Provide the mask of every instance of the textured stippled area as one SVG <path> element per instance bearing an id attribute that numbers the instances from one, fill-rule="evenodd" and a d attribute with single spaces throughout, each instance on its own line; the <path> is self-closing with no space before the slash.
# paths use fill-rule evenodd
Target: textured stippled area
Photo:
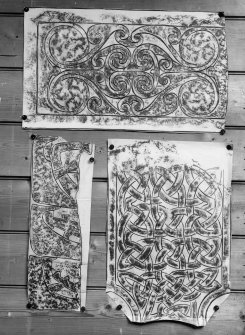
<path id="1" fill-rule="evenodd" d="M 81 267 L 85 258 L 83 253 L 88 254 L 89 234 L 90 223 L 84 212 L 80 218 L 78 202 L 86 198 L 86 205 L 89 209 L 88 197 L 91 191 L 92 173 L 84 177 L 89 181 L 83 189 L 83 197 L 81 196 L 80 181 L 84 176 L 80 176 L 82 165 L 82 174 L 93 169 L 89 161 L 93 151 L 93 145 L 76 142 L 67 142 L 59 137 L 44 137 L 36 136 L 33 145 L 32 180 L 30 216 L 30 227 L 28 273 L 28 299 L 30 307 L 34 309 L 48 309 L 79 310 L 81 305 L 81 282 L 86 288 L 86 265 L 83 269 L 83 273 L 81 276 Z M 84 159 L 81 166 L 80 159 Z"/>
<path id="2" fill-rule="evenodd" d="M 78 310 L 80 307 L 80 287 L 81 281 L 80 262 L 68 260 L 61 260 L 54 258 L 45 257 L 41 258 L 33 256 L 29 256 L 28 261 L 28 300 L 30 308 L 35 309 L 47 309 L 70 310 Z"/>
<path id="3" fill-rule="evenodd" d="M 44 256 L 50 256 L 68 258 L 81 260 L 81 246 L 80 229 L 78 213 L 77 209 L 74 209 L 49 206 L 50 207 L 42 206 L 32 205 L 31 210 L 31 216 L 32 228 L 30 234 L 30 242 L 32 250 L 37 255 Z"/>
<path id="4" fill-rule="evenodd" d="M 108 271 L 107 292 L 116 303 L 121 304 L 126 315 L 134 322 L 148 322 L 156 320 L 170 320 L 186 322 L 198 326 L 203 326 L 213 313 L 212 303 L 217 301 L 229 292 L 229 272 L 230 242 L 229 210 L 230 196 L 232 154 L 223 144 L 184 142 L 172 142 L 121 140 L 109 140 L 115 147 L 109 150 L 109 206 L 108 229 Z"/>
<path id="5" fill-rule="evenodd" d="M 81 11 L 77 10 L 71 11 L 36 9 L 26 14 L 26 27 L 29 32 L 25 37 L 27 43 L 36 43 L 32 53 L 27 50 L 25 60 L 25 77 L 30 79 L 36 85 L 31 88 L 28 80 L 25 81 L 24 110 L 31 110 L 30 115 L 23 124 L 26 127 L 33 127 L 33 123 L 48 120 L 46 126 L 51 127 L 54 120 L 74 126 L 76 120 L 81 128 L 121 128 L 138 129 L 148 130 L 149 124 L 153 130 L 176 130 L 176 126 L 183 130 L 204 130 L 219 131 L 224 126 L 227 104 L 227 84 L 228 74 L 224 19 L 215 14 L 207 13 L 185 13 L 149 12 L 133 11 Z M 37 71 L 33 64 L 38 64 Z M 95 116 L 98 122 L 92 121 Z"/>
<path id="6" fill-rule="evenodd" d="M 32 190 L 32 197 L 35 203 L 42 205 L 43 204 L 56 205 L 62 207 L 73 208 L 77 208 L 76 197 L 78 189 L 79 173 L 79 158 L 82 152 L 85 150 L 89 151 L 89 145 L 78 143 L 69 143 L 60 138 L 54 137 L 43 138 L 39 137 L 34 141 L 33 158 L 33 167 Z"/>

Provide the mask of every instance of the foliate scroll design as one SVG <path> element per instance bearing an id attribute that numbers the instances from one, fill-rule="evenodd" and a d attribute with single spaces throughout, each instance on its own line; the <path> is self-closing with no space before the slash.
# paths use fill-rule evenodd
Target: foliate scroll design
<path id="1" fill-rule="evenodd" d="M 226 112 L 227 82 L 227 60 L 225 38 L 223 27 L 178 26 L 137 24 L 75 23 L 62 22 L 56 23 L 45 23 L 39 22 L 39 74 L 38 92 L 39 96 L 38 113 L 43 114 L 70 115 L 138 116 L 149 116 L 193 118 L 205 118 L 218 119 L 223 118 Z"/>
<path id="2" fill-rule="evenodd" d="M 205 156 L 202 163 L 196 142 L 190 161 L 188 157 L 192 149 L 192 144 L 172 142 L 163 143 L 158 141 L 111 140 L 115 147 L 109 149 L 109 203 L 108 226 L 108 269 L 107 292 L 114 302 L 123 306 L 123 310 L 130 320 L 136 322 L 148 322 L 158 320 L 174 320 L 201 326 L 205 325 L 212 314 L 215 301 L 224 300 L 223 296 L 229 292 L 229 192 L 231 174 L 227 179 L 227 165 L 224 151 L 220 152 L 221 164 L 214 157 L 215 150 L 211 147 L 211 157 Z M 212 168 L 207 167 L 207 160 L 215 164 Z"/>
<path id="3" fill-rule="evenodd" d="M 81 305 L 81 286 L 82 276 L 81 272 L 82 254 L 81 232 L 77 196 L 79 190 L 80 170 L 80 161 L 81 155 L 88 154 L 92 154 L 92 148 L 90 144 L 85 144 L 78 142 L 67 142 L 61 138 L 55 137 L 49 137 L 43 138 L 38 135 L 34 141 L 33 150 L 32 192 L 31 195 L 31 218 L 29 247 L 28 270 L 28 298 L 30 307 L 36 309 L 56 309 L 79 310 Z"/>

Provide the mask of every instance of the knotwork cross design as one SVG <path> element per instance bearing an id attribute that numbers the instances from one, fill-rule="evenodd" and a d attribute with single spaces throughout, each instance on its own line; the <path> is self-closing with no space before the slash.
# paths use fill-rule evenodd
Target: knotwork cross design
<path id="1" fill-rule="evenodd" d="M 131 175 L 118 177 L 121 186 L 118 192 L 118 212 L 120 219 L 118 223 L 118 250 L 120 255 L 118 261 L 118 280 L 122 287 L 133 295 L 140 310 L 144 311 L 146 318 L 154 311 L 156 316 L 171 315 L 176 318 L 193 316 L 197 315 L 197 305 L 194 301 L 203 293 L 211 292 L 221 287 L 218 276 L 221 265 L 220 252 L 221 245 L 222 199 L 222 193 L 220 189 L 206 172 L 194 167 L 174 165 L 169 171 L 159 167 L 149 173 L 142 171 L 132 171 Z"/>

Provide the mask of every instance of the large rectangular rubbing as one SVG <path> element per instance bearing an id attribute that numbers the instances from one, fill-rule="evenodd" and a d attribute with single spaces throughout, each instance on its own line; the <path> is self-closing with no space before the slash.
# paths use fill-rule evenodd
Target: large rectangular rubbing
<path id="1" fill-rule="evenodd" d="M 232 147 L 221 143 L 214 143 L 110 139 L 108 145 L 109 164 L 108 169 L 109 187 L 108 216 L 107 292 L 113 303 L 120 305 L 128 318 L 134 322 L 147 322 L 159 320 L 179 321 L 203 327 L 219 305 L 227 298 L 230 291 L 230 204 L 232 161 Z"/>
<path id="2" fill-rule="evenodd" d="M 161 131 L 205 131 L 218 132 L 224 128 L 227 105 L 227 83 L 228 77 L 227 54 L 225 34 L 225 18 L 213 13 L 146 11 L 43 9 L 31 9 L 25 14 L 24 49 L 24 95 L 23 108 L 25 115 L 23 121 L 23 128 L 44 128 L 119 129 Z"/>
<path id="3" fill-rule="evenodd" d="M 30 231 L 28 265 L 28 308 L 38 309 L 79 310 L 81 306 L 85 306 L 90 227 L 90 217 L 93 165 L 90 159 L 94 154 L 94 145 L 77 142 L 68 142 L 60 137 L 46 137 L 36 136 L 33 143 L 32 176 L 30 214 Z"/>

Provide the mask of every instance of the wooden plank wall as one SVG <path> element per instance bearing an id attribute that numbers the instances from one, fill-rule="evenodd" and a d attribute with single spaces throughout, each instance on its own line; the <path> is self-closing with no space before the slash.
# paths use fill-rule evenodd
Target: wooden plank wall
<path id="1" fill-rule="evenodd" d="M 152 335 L 169 334 L 193 334 L 240 335 L 245 334 L 245 193 L 245 0 L 149 0 L 103 0 L 59 0 L 0 0 L 0 176 L 0 334 L 14 335 L 35 334 L 41 335 L 52 334 L 125 334 L 129 335 L 146 334 Z M 105 131 L 57 131 L 41 130 L 35 132 L 44 135 L 52 134 L 62 136 L 68 140 L 93 141 L 96 145 L 95 169 L 93 184 L 90 253 L 89 260 L 87 307 L 85 313 L 34 312 L 26 309 L 26 268 L 28 232 L 28 211 L 30 192 L 31 131 L 21 130 L 22 98 L 23 41 L 23 10 L 25 6 L 39 7 L 82 8 L 159 9 L 167 10 L 204 11 L 223 11 L 227 19 L 226 25 L 229 61 L 229 97 L 226 135 L 214 134 L 178 134 Z M 234 160 L 232 190 L 232 241 L 231 274 L 232 292 L 226 301 L 214 315 L 206 327 L 197 330 L 187 325 L 170 322 L 157 322 L 145 325 L 136 325 L 129 323 L 122 313 L 108 304 L 105 292 L 106 270 L 106 248 L 105 244 L 106 220 L 106 193 L 107 183 L 106 160 L 106 138 L 121 138 L 143 138 L 211 141 L 222 141 L 234 144 Z"/>

